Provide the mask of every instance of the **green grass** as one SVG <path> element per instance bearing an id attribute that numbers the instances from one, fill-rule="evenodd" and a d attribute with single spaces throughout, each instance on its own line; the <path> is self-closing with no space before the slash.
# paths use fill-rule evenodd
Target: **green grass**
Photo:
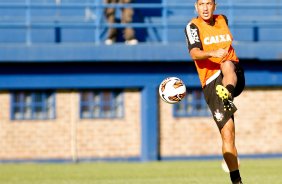
<path id="1" fill-rule="evenodd" d="M 160 162 L 136 163 L 98 162 L 90 163 L 68 164 L 0 164 L 0 184 L 202 184 L 206 183 L 211 184 L 225 184 L 230 183 L 229 178 L 229 174 L 222 171 L 220 165 L 220 160 L 213 160 L 211 161 L 182 161 Z M 240 171 L 243 178 L 244 183 L 249 184 L 282 184 L 282 159 L 256 159 L 252 160 L 240 159 L 241 167 Z"/>

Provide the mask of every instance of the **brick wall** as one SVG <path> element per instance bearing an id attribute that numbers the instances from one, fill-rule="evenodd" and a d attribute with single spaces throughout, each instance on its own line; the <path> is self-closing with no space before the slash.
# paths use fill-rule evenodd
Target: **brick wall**
<path id="1" fill-rule="evenodd" d="M 139 157 L 141 148 L 141 120 L 140 116 L 141 108 L 139 104 L 141 103 L 141 94 L 137 91 L 126 91 L 124 96 L 125 104 L 125 114 L 124 118 L 120 119 L 80 120 L 77 126 L 77 152 L 79 157 Z"/>
<path id="2" fill-rule="evenodd" d="M 138 157 L 140 154 L 140 106 L 135 104 L 140 104 L 140 93 L 137 91 L 126 91 L 124 96 L 126 109 L 125 110 L 125 117 L 121 119 L 106 119 L 84 120 L 79 120 L 79 96 L 77 92 L 63 91 L 56 91 L 56 119 L 45 121 L 32 120 L 24 121 L 10 121 L 10 96 L 8 92 L 0 92 L 0 148 L 0 159 L 64 159 L 92 157 Z"/>
<path id="3" fill-rule="evenodd" d="M 121 119 L 108 119 L 80 120 L 79 115 L 79 96 L 77 91 L 56 91 L 56 119 L 45 121 L 10 121 L 10 96 L 8 92 L 0 92 L 0 160 L 9 159 L 53 159 L 98 158 L 136 157 L 140 156 L 141 142 L 141 127 L 140 108 L 141 96 L 139 91 L 131 90 L 125 91 L 125 117 Z M 238 110 L 235 116 L 236 125 L 237 147 L 240 154 L 259 154 L 282 153 L 282 108 L 279 106 L 282 101 L 282 89 L 246 89 L 235 101 Z M 160 101 L 160 153 L 162 157 L 171 156 L 192 156 L 221 154 L 221 139 L 216 125 L 211 117 L 201 118 L 174 118 L 172 115 L 172 105 Z"/>
<path id="4" fill-rule="evenodd" d="M 238 148 L 240 152 L 248 154 L 257 153 L 282 153 L 282 109 L 280 105 L 282 101 L 282 88 L 278 89 L 265 89 L 255 90 L 255 89 L 246 91 L 236 102 L 239 110 L 235 118 L 238 119 L 237 124 L 237 142 Z"/>
<path id="5" fill-rule="evenodd" d="M 238 110 L 235 115 L 237 147 L 240 154 L 259 154 L 282 153 L 282 109 L 280 105 L 282 101 L 282 89 L 246 89 L 239 97 L 234 100 Z M 160 151 L 162 156 L 189 156 L 202 155 L 221 154 L 221 140 L 219 132 L 215 123 L 211 117 L 205 118 L 174 118 L 171 116 L 172 112 L 172 106 L 161 101 L 160 103 L 161 109 L 160 133 L 161 139 Z"/>

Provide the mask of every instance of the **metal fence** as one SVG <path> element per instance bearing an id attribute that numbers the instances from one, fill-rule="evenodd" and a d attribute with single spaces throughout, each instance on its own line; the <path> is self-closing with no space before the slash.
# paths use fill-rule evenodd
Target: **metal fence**
<path id="1" fill-rule="evenodd" d="M 162 30 L 160 34 L 160 42 L 164 44 L 168 44 L 168 30 L 172 28 L 179 28 L 183 29 L 184 26 L 182 22 L 173 21 L 169 21 L 169 17 L 176 16 L 170 14 L 172 9 L 178 10 L 189 9 L 189 15 L 193 15 L 193 11 L 194 7 L 193 3 L 172 3 L 167 0 L 162 0 L 161 3 L 143 3 L 121 4 L 104 4 L 101 0 L 85 1 L 78 1 L 48 0 L 37 1 L 31 0 L 20 1 L 16 0 L 12 1 L 1 1 L 0 2 L 1 19 L 0 17 L 0 29 L 4 29 L 8 28 L 15 29 L 25 29 L 25 42 L 28 46 L 33 43 L 32 36 L 32 28 L 53 28 L 58 31 L 62 28 L 93 28 L 95 36 L 95 43 L 100 44 L 102 39 L 101 36 L 102 32 L 109 27 L 122 28 L 129 26 L 135 28 L 142 28 L 146 29 L 155 28 Z M 243 27 L 252 27 L 254 36 L 253 41 L 259 41 L 258 30 L 261 27 L 269 27 L 282 28 L 282 11 L 281 13 L 282 3 L 255 3 L 234 3 L 230 0 L 224 4 L 220 5 L 220 9 L 224 12 L 228 14 L 229 22 L 231 29 Z M 108 7 L 117 8 L 117 9 L 129 7 L 136 9 L 148 10 L 149 9 L 157 9 L 161 12 L 160 14 L 159 21 L 147 22 L 135 22 L 128 24 L 119 23 L 109 24 L 104 20 L 103 10 Z M 257 9 L 262 9 L 274 12 L 273 14 L 257 16 L 246 15 L 238 13 L 237 10 L 244 11 L 255 10 Z M 178 17 L 188 15 L 177 15 Z"/>

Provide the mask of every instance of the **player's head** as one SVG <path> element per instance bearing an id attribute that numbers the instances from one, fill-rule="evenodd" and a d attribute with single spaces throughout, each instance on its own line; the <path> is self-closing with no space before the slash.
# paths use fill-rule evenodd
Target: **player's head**
<path id="1" fill-rule="evenodd" d="M 216 3 L 216 0 L 214 0 L 214 3 Z M 197 3 L 199 0 L 196 0 Z"/>
<path id="2" fill-rule="evenodd" d="M 213 14 L 216 8 L 216 4 L 215 0 L 197 0 L 195 4 L 195 8 L 200 18 L 201 18 L 205 21 L 210 21 L 213 16 Z"/>

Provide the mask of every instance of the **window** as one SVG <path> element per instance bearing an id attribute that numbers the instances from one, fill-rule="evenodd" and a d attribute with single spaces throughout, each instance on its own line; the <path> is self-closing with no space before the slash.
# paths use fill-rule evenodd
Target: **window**
<path id="1" fill-rule="evenodd" d="M 183 117 L 202 116 L 208 116 L 210 115 L 210 111 L 207 105 L 205 100 L 204 95 L 201 90 L 201 89 L 192 89 L 188 90 L 187 89 L 187 93 L 185 97 L 181 102 L 174 105 L 174 116 L 179 117 Z"/>
<path id="2" fill-rule="evenodd" d="M 97 90 L 93 91 L 85 91 L 80 93 L 80 115 L 82 119 L 101 118 L 119 118 L 123 117 L 124 110 L 123 99 L 123 93 L 119 90 Z"/>
<path id="3" fill-rule="evenodd" d="M 55 117 L 55 100 L 54 93 L 51 91 L 38 91 L 34 92 L 28 91 L 17 91 L 19 92 L 14 92 L 12 93 L 11 114 L 11 118 L 14 120 L 37 120 L 50 119 L 54 119 Z"/>

